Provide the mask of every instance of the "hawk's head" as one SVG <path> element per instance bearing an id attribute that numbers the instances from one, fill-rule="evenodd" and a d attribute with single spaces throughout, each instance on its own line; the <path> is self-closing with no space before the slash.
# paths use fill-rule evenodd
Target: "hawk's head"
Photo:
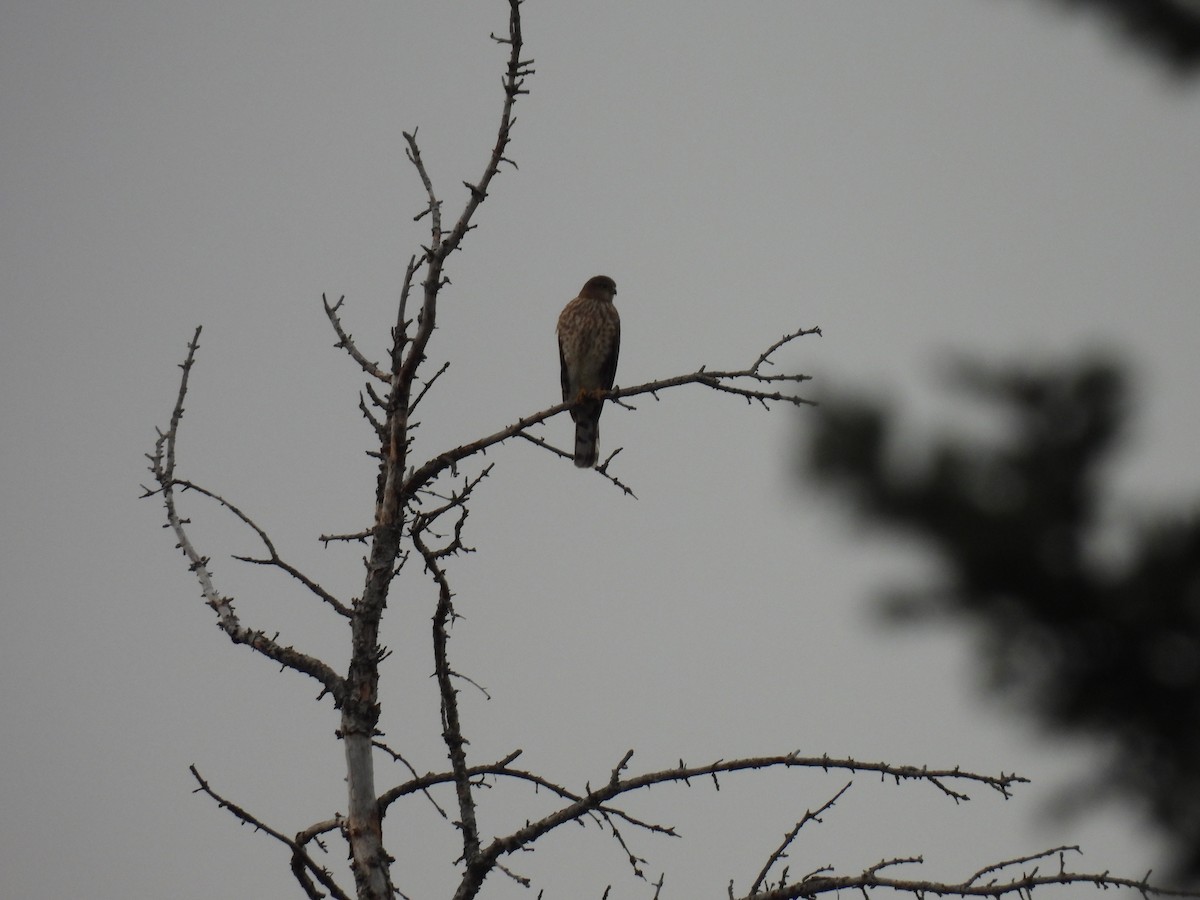
<path id="1" fill-rule="evenodd" d="M 600 275 L 590 278 L 580 291 L 580 296 L 583 297 L 611 302 L 617 292 L 615 281 L 607 276 Z"/>

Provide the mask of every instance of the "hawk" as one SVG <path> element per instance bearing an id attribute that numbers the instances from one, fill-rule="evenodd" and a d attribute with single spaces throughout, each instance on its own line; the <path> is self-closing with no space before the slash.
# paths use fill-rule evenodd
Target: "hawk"
<path id="1" fill-rule="evenodd" d="M 598 425 L 605 395 L 613 386 L 618 357 L 620 338 L 620 319 L 613 302 L 616 291 L 615 281 L 607 276 L 594 276 L 587 281 L 576 298 L 567 303 L 558 318 L 557 331 L 561 369 L 561 383 L 564 402 L 579 402 L 569 411 L 576 427 L 574 458 L 575 467 L 586 468 L 595 466 L 598 456 Z"/>

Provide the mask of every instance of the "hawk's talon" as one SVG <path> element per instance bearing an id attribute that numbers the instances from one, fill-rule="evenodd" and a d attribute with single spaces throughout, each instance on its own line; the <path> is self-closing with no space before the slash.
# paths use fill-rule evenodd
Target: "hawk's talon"
<path id="1" fill-rule="evenodd" d="M 591 400 L 603 400 L 608 396 L 609 391 L 603 388 L 587 389 L 585 388 L 580 390 L 572 403 L 579 403 Z"/>

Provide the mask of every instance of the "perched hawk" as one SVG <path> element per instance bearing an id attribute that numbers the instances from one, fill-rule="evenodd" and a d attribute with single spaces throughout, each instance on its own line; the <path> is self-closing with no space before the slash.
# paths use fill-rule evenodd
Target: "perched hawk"
<path id="1" fill-rule="evenodd" d="M 618 313 L 612 301 L 616 293 L 615 281 L 607 276 L 595 276 L 587 281 L 576 298 L 570 301 L 563 309 L 558 320 L 557 330 L 561 367 L 561 382 L 564 402 L 583 401 L 569 411 L 576 426 L 574 462 L 577 467 L 586 468 L 595 466 L 598 456 L 598 423 L 602 410 L 604 396 L 613 386 L 618 357 L 620 337 L 620 322 Z"/>

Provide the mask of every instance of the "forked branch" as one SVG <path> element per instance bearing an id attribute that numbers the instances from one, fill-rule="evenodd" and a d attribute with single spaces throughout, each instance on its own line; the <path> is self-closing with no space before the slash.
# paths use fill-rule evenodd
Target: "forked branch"
<path id="1" fill-rule="evenodd" d="M 176 401 L 167 431 L 159 431 L 153 454 L 147 454 L 157 488 L 144 488 L 143 498 L 161 494 L 168 526 L 175 534 L 177 546 L 189 561 L 189 567 L 199 582 L 204 599 L 217 615 L 219 625 L 234 643 L 246 645 L 284 667 L 316 679 L 323 685 L 322 694 L 329 693 L 339 706 L 345 697 L 345 681 L 333 669 L 319 659 L 278 642 L 277 638 L 243 625 L 233 606 L 233 600 L 217 591 L 209 565 L 209 559 L 196 550 L 186 529 L 187 521 L 179 513 L 176 500 L 176 488 L 200 490 L 192 483 L 175 478 L 177 438 L 183 415 L 189 380 L 199 342 L 201 328 L 197 327 L 189 344 Z M 280 560 L 279 567 L 292 574 L 336 608 L 340 605 L 332 595 L 324 594 L 313 581 Z M 252 527 L 266 540 L 265 533 L 237 508 L 208 491 L 201 491 L 219 502 Z M 275 557 L 273 546 L 267 539 L 267 545 Z"/>
<path id="2" fill-rule="evenodd" d="M 340 829 L 342 822 L 337 819 L 312 826 L 301 833 L 294 839 L 266 824 L 243 808 L 218 794 L 192 765 L 189 770 L 199 785 L 195 790 L 209 796 L 222 808 L 229 810 L 236 818 L 282 843 L 292 851 L 291 870 L 311 900 L 320 900 L 327 895 L 319 891 L 314 879 L 336 900 L 351 900 L 336 882 L 327 868 L 316 863 L 308 852 L 307 845 L 323 833 Z"/>
<path id="3" fill-rule="evenodd" d="M 794 768 L 827 770 L 836 769 L 860 773 L 871 773 L 897 781 L 913 780 L 927 782 L 958 803 L 970 798 L 963 790 L 950 784 L 975 784 L 987 787 L 1007 797 L 1013 785 L 1027 780 L 1014 774 L 984 775 L 964 771 L 959 768 L 942 769 L 863 762 L 848 758 L 804 757 L 796 753 L 774 756 L 726 760 L 690 767 L 681 761 L 678 767 L 623 778 L 632 754 L 631 750 L 623 757 L 603 784 L 576 795 L 557 785 L 549 785 L 558 796 L 571 799 L 563 807 L 507 835 L 495 838 L 480 849 L 474 858 L 467 857 L 465 869 L 454 900 L 467 900 L 476 896 L 485 879 L 503 857 L 528 848 L 540 838 L 562 826 L 595 815 L 615 815 L 649 830 L 674 835 L 674 829 L 633 819 L 611 803 L 618 798 L 642 789 L 668 783 L 690 784 L 693 779 L 711 780 L 715 785 L 720 775 L 747 771 Z M 462 783 L 464 771 L 422 776 L 385 793 L 381 798 L 381 805 L 389 804 L 396 799 L 439 783 Z M 529 774 L 511 768 L 506 764 L 464 770 L 469 779 L 481 774 L 529 780 Z"/>
<path id="4" fill-rule="evenodd" d="M 385 383 L 389 383 L 391 379 L 390 373 L 382 369 L 379 365 L 368 360 L 359 349 L 353 339 L 344 329 L 339 315 L 339 311 L 345 300 L 345 295 L 341 296 L 336 303 L 330 304 L 327 295 L 322 294 L 322 304 L 327 316 L 339 339 L 335 347 L 346 350 L 349 355 L 356 361 L 364 372 L 373 378 Z"/>
<path id="5" fill-rule="evenodd" d="M 840 790 L 815 811 L 807 810 L 804 815 L 786 835 L 781 843 L 770 855 L 751 886 L 749 894 L 754 895 L 768 883 L 767 879 L 772 868 L 786 858 L 788 849 L 798 837 L 802 828 L 810 822 L 822 823 L 821 815 L 832 808 L 854 783 L 848 781 Z M 786 868 L 781 876 L 781 886 L 786 881 L 787 873 Z"/>

